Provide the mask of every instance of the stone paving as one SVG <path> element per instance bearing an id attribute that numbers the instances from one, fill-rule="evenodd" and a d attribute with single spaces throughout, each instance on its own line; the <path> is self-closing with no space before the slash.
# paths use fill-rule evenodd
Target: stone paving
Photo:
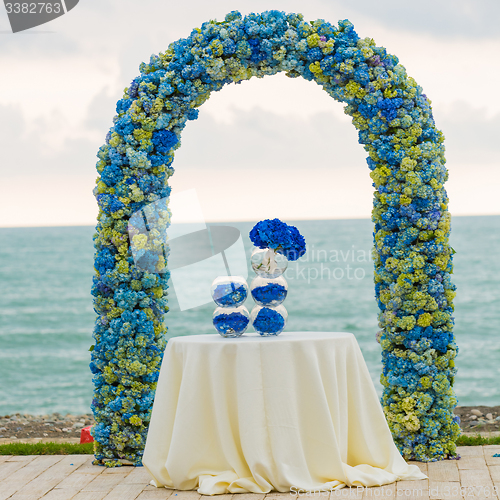
<path id="1" fill-rule="evenodd" d="M 145 468 L 125 467 L 110 469 L 92 465 L 93 457 L 88 455 L 0 456 L 0 500 L 165 500 L 205 500 L 209 498 L 192 491 L 170 490 L 149 485 L 150 478 Z M 285 493 L 218 495 L 216 500 L 282 500 L 286 498 L 299 496 L 324 500 L 333 500 L 337 498 L 368 499 L 400 498 L 426 500 L 451 500 L 465 498 L 485 499 L 490 498 L 500 498 L 500 459 L 492 456 L 500 451 L 500 445 L 490 446 L 459 447 L 462 459 L 430 463 L 410 462 L 419 466 L 429 479 L 418 481 L 401 481 L 388 486 L 369 488 L 346 488 L 330 492 L 310 494 Z"/>

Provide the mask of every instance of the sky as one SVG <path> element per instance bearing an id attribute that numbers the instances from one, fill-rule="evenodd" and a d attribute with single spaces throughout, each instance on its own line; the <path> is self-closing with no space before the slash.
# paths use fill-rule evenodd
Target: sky
<path id="1" fill-rule="evenodd" d="M 97 206 L 92 191 L 97 175 L 95 168 L 97 152 L 113 122 L 116 102 L 139 71 L 139 64 L 210 19 L 222 20 L 227 12 L 238 10 L 244 14 L 272 9 L 303 13 L 306 20 L 324 19 L 332 23 L 349 18 L 361 38 L 370 37 L 397 57 L 431 100 L 437 127 L 444 132 L 449 180 L 446 185 L 452 215 L 500 214 L 500 96 L 498 92 L 500 40 L 500 3 L 496 0 L 422 0 L 418 2 L 395 0 L 311 0 L 307 1 L 187 0 L 181 2 L 153 0 L 82 0 L 71 12 L 49 23 L 14 35 L 11 31 L 3 4 L 0 11 L 0 227 L 74 225 L 95 225 Z M 373 190 L 363 148 L 357 142 L 357 133 L 341 106 L 314 83 L 278 75 L 227 86 L 201 106 L 199 119 L 186 125 L 174 163 L 175 173 L 171 180 L 173 194 L 195 189 L 206 221 L 256 220 L 279 217 L 285 220 L 370 218 Z M 189 222 L 191 216 L 187 209 L 173 217 L 176 222 Z"/>

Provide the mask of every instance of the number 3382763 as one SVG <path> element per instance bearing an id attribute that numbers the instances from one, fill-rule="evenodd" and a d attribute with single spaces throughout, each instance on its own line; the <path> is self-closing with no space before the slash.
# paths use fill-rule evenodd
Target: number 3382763
<path id="1" fill-rule="evenodd" d="M 32 14 L 47 13 L 49 14 L 54 13 L 58 14 L 62 11 L 60 3 L 40 2 L 34 3 L 19 3 L 7 3 L 5 4 L 8 14 L 14 13 L 15 14 Z"/>

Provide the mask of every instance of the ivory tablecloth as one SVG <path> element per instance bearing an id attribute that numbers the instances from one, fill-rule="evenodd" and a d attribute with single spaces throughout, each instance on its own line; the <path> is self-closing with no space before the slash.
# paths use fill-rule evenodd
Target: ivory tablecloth
<path id="1" fill-rule="evenodd" d="M 144 465 L 154 478 L 153 484 L 183 490 L 197 489 L 199 493 L 207 495 L 246 492 L 265 493 L 271 491 L 338 489 L 346 486 L 372 486 L 388 484 L 398 480 L 426 479 L 416 465 L 407 465 L 394 444 L 368 371 L 355 337 L 349 333 L 295 333 L 287 332 L 275 337 L 264 338 L 251 334 L 235 339 L 225 339 L 216 334 L 172 338 L 168 343 L 161 369 L 143 461 Z"/>

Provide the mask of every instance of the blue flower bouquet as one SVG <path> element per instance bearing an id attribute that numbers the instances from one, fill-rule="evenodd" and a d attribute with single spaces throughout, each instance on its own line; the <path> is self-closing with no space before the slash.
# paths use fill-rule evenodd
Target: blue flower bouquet
<path id="1" fill-rule="evenodd" d="M 305 240 L 296 227 L 287 224 L 278 219 L 266 219 L 256 224 L 250 232 L 250 238 L 256 247 L 252 253 L 251 258 L 252 267 L 258 276 L 252 281 L 250 288 L 253 299 L 257 304 L 252 311 L 251 318 L 252 324 L 256 332 L 263 336 L 276 335 L 282 332 L 285 326 L 288 314 L 286 310 L 282 304 L 288 293 L 288 286 L 284 274 L 288 265 L 288 261 L 295 261 L 305 253 L 306 249 Z"/>

